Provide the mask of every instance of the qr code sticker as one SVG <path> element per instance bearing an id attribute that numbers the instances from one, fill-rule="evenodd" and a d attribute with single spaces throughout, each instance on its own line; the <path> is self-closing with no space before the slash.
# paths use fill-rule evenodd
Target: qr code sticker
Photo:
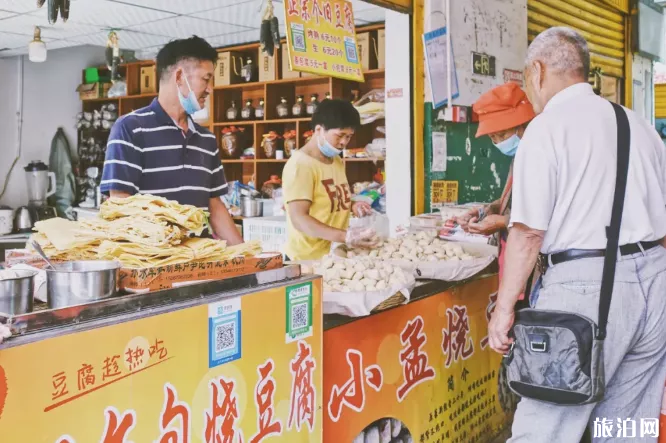
<path id="1" fill-rule="evenodd" d="M 346 45 L 347 57 L 348 60 L 352 61 L 357 59 L 356 49 L 355 46 L 351 45 Z"/>
<path id="2" fill-rule="evenodd" d="M 221 324 L 215 326 L 215 349 L 216 353 L 224 352 L 236 348 L 236 322 L 230 322 Z"/>
<path id="3" fill-rule="evenodd" d="M 293 44 L 294 50 L 300 51 L 304 51 L 306 50 L 305 39 L 303 34 L 299 33 L 294 33 L 293 36 Z"/>
<path id="4" fill-rule="evenodd" d="M 291 329 L 295 330 L 308 327 L 309 323 L 308 303 L 301 303 L 292 306 L 291 311 Z"/>

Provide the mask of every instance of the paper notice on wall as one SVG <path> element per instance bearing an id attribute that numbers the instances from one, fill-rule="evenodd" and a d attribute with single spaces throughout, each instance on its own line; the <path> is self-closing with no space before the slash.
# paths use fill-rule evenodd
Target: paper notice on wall
<path id="1" fill-rule="evenodd" d="M 430 87 L 432 103 L 435 109 L 447 104 L 450 91 L 450 96 L 453 100 L 459 96 L 458 80 L 453 53 L 453 44 L 450 45 L 450 57 L 447 57 L 447 48 L 449 45 L 447 41 L 447 28 L 443 27 L 433 31 L 423 34 L 423 40 L 427 72 L 427 79 Z"/>
<path id="2" fill-rule="evenodd" d="M 446 172 L 447 168 L 447 149 L 446 132 L 432 132 L 432 151 L 433 153 L 431 169 L 432 172 Z"/>

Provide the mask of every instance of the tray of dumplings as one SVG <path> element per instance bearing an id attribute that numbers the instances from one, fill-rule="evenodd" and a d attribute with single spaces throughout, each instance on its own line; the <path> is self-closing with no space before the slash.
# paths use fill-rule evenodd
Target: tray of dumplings
<path id="1" fill-rule="evenodd" d="M 368 257 L 346 258 L 330 255 L 317 262 L 303 262 L 299 263 L 304 274 L 310 273 L 322 275 L 324 284 L 323 305 L 324 314 L 339 314 L 354 317 L 364 316 L 409 302 L 411 293 L 416 283 L 412 270 L 404 270 L 403 268 Z"/>
<path id="2" fill-rule="evenodd" d="M 421 231 L 408 233 L 400 237 L 381 240 L 376 248 L 370 249 L 357 248 L 351 249 L 344 246 L 337 247 L 333 252 L 334 256 L 350 259 L 356 259 L 365 257 L 399 267 L 406 271 L 412 271 L 415 278 L 420 279 L 452 281 L 460 281 L 472 277 L 484 269 L 494 261 L 498 254 L 497 247 L 484 244 L 445 241 L 439 238 L 436 230 L 423 230 Z"/>

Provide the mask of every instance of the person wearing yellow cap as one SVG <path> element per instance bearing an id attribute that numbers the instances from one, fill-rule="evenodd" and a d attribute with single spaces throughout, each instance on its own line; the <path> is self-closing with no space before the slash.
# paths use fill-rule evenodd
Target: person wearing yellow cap
<path id="1" fill-rule="evenodd" d="M 479 123 L 476 137 L 488 136 L 499 151 L 510 157 L 515 157 L 521 139 L 529 122 L 536 116 L 532 106 L 524 91 L 516 83 L 506 83 L 483 94 L 473 106 L 473 111 L 478 115 Z M 499 199 L 479 209 L 473 209 L 455 219 L 462 229 L 470 233 L 488 235 L 500 233 L 500 251 L 498 260 L 500 268 L 500 279 L 503 271 L 504 246 L 507 239 L 511 198 L 513 162 L 505 186 Z"/>

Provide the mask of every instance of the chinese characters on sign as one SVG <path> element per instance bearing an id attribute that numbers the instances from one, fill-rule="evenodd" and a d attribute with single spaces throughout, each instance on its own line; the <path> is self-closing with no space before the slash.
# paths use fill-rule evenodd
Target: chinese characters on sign
<path id="1" fill-rule="evenodd" d="M 445 367 L 449 368 L 453 362 L 458 362 L 459 359 L 466 360 L 472 356 L 474 352 L 474 345 L 471 336 L 468 336 L 470 329 L 466 306 L 458 306 L 454 305 L 452 309 L 447 307 L 446 314 L 448 327 L 442 330 L 443 337 L 442 344 L 442 349 L 446 359 Z"/>
<path id="2" fill-rule="evenodd" d="M 422 349 L 428 339 L 423 332 L 424 323 L 421 316 L 418 316 L 411 321 L 407 323 L 400 336 L 401 342 L 404 347 L 399 357 L 403 369 L 404 381 L 397 391 L 397 398 L 400 403 L 410 391 L 416 386 L 421 383 L 435 378 L 435 373 L 433 368 L 428 365 L 428 356 Z"/>
<path id="3" fill-rule="evenodd" d="M 290 65 L 292 70 L 333 77 L 363 82 L 364 78 L 358 54 L 354 22 L 354 17 L 351 2 L 343 0 L 289 0 L 284 2 Z"/>
<path id="4" fill-rule="evenodd" d="M 205 443 L 244 443 L 243 433 L 240 427 L 241 418 L 238 407 L 237 383 L 235 379 L 221 376 L 210 381 L 208 387 L 210 393 L 208 408 L 203 411 L 204 425 L 203 435 Z M 312 373 L 316 366 L 311 346 L 300 340 L 297 355 L 290 363 L 293 379 L 288 429 L 295 427 L 300 432 L 302 425 L 306 421 L 309 432 L 313 432 L 316 409 L 316 392 L 313 382 Z M 257 413 L 256 431 L 250 439 L 250 443 L 257 443 L 283 434 L 283 425 L 281 420 L 275 418 L 275 392 L 278 384 L 273 376 L 275 363 L 271 358 L 257 367 L 258 380 L 254 392 L 254 403 Z M 177 389 L 168 381 L 164 386 L 164 401 L 159 420 L 159 437 L 154 443 L 190 443 L 192 431 L 191 422 L 192 412 L 190 406 L 178 398 Z M 128 410 L 121 413 L 114 407 L 107 407 L 105 411 L 105 425 L 100 443 L 123 443 L 132 438 L 130 434 L 137 422 L 137 413 L 133 410 Z M 372 366 L 366 369 L 367 383 L 375 389 L 381 386 L 382 376 L 376 367 Z M 75 439 L 68 435 L 63 435 L 54 443 L 76 443 Z M 83 380 L 89 375 L 88 365 L 83 365 L 79 374 L 84 374 Z M 54 381 L 60 382 L 61 374 L 55 374 Z M 167 355 L 166 347 L 163 356 Z"/>
<path id="5" fill-rule="evenodd" d="M 137 345 L 143 339 L 135 339 L 130 342 L 124 354 L 124 365 L 126 372 L 122 371 L 120 366 L 123 362 L 123 357 L 119 354 L 109 355 L 100 362 L 82 362 L 76 373 L 71 374 L 71 387 L 77 390 L 71 391 L 68 382 L 68 375 L 63 371 L 53 374 L 51 378 L 51 399 L 55 404 L 47 407 L 46 411 L 53 409 L 73 395 L 81 395 L 94 388 L 106 386 L 121 378 L 132 374 L 144 368 L 148 365 L 155 365 L 168 359 L 168 351 L 162 340 L 156 338 L 154 344 L 150 346 L 149 351 L 145 351 L 141 344 Z M 147 350 L 149 345 L 145 345 Z"/>
<path id="6" fill-rule="evenodd" d="M 451 181 L 435 180 L 431 182 L 431 205 L 446 203 L 458 203 L 458 181 Z"/>
<path id="7" fill-rule="evenodd" d="M 346 405 L 354 411 L 359 412 L 363 410 L 365 403 L 365 385 L 366 383 L 376 391 L 380 390 L 383 384 L 383 374 L 379 365 L 373 365 L 363 368 L 362 354 L 357 350 L 351 349 L 347 351 L 347 362 L 350 368 L 351 378 L 341 387 L 334 385 L 332 391 L 330 400 L 328 406 L 329 415 L 333 421 L 338 421 L 342 411 L 342 407 Z"/>

